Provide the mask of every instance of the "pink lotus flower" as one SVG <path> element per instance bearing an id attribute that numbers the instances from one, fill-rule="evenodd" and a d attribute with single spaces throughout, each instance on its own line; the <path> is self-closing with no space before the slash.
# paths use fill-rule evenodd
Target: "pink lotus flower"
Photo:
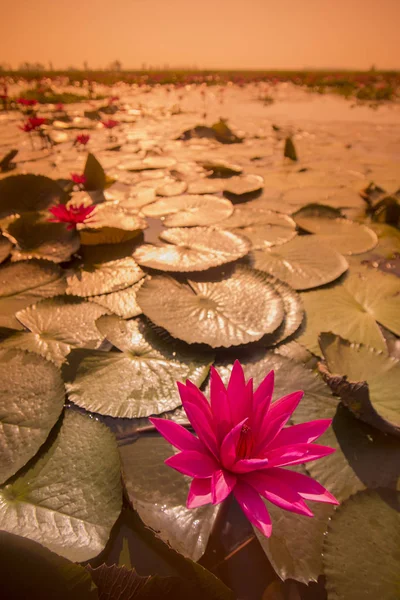
<path id="1" fill-rule="evenodd" d="M 28 99 L 21 97 L 17 100 L 17 103 L 23 106 L 34 106 L 37 104 L 37 100 L 32 99 Z"/>
<path id="2" fill-rule="evenodd" d="M 84 174 L 72 173 L 71 174 L 71 180 L 76 184 L 81 186 L 85 185 L 85 184 L 87 180 L 86 176 Z"/>
<path id="3" fill-rule="evenodd" d="M 69 223 L 67 229 L 70 230 L 74 229 L 78 223 L 84 223 L 89 216 L 93 213 L 95 207 L 91 205 L 87 207 L 83 204 L 76 206 L 72 206 L 68 207 L 62 204 L 59 204 L 50 208 L 49 211 L 55 218 L 48 219 L 49 222 L 63 223 Z"/>
<path id="4" fill-rule="evenodd" d="M 42 125 L 46 123 L 46 119 L 45 118 L 35 117 L 31 117 L 27 119 L 27 120 L 20 128 L 21 130 L 29 133 L 40 128 Z"/>
<path id="5" fill-rule="evenodd" d="M 64 111 L 64 104 L 62 103 L 57 103 L 56 106 L 56 111 L 60 112 Z"/>
<path id="6" fill-rule="evenodd" d="M 303 392 L 297 391 L 271 403 L 274 384 L 274 371 L 268 374 L 254 393 L 252 379 L 246 383 L 241 365 L 236 361 L 226 390 L 216 370 L 211 366 L 211 384 L 210 403 L 196 386 L 189 381 L 178 386 L 184 409 L 197 437 L 181 426 L 167 419 L 153 418 L 149 419 L 163 437 L 180 451 L 166 460 L 166 464 L 183 474 L 193 478 L 187 501 L 187 508 L 195 508 L 209 503 L 218 504 L 224 500 L 232 493 L 249 520 L 267 537 L 271 536 L 272 526 L 268 511 L 261 497 L 288 511 L 308 516 L 314 516 L 304 500 L 338 504 L 337 500 L 319 483 L 305 475 L 282 468 L 319 459 L 332 453 L 334 449 L 312 443 L 326 431 L 332 420 L 318 420 L 284 428 L 303 396 Z"/>
<path id="7" fill-rule="evenodd" d="M 107 129 L 112 129 L 118 125 L 120 123 L 117 121 L 112 119 L 108 119 L 110 120 L 101 121 L 101 124 Z"/>
<path id="8" fill-rule="evenodd" d="M 111 105 L 115 103 L 113 102 L 117 102 L 119 100 L 119 96 L 113 96 L 108 99 L 108 104 Z"/>
<path id="9" fill-rule="evenodd" d="M 85 146 L 89 141 L 90 139 L 90 135 L 86 134 L 79 134 L 81 135 L 77 135 L 75 139 L 74 145 L 81 145 Z"/>

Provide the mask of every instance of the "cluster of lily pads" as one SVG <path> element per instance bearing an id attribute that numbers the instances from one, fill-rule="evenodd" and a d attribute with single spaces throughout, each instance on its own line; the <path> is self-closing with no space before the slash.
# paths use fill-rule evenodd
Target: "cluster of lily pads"
<path id="1" fill-rule="evenodd" d="M 396 569 L 394 553 L 398 518 L 394 507 L 399 460 L 400 368 L 396 338 L 400 335 L 400 279 L 371 266 L 371 261 L 385 259 L 400 246 L 399 232 L 390 225 L 351 219 L 360 200 L 342 188 L 294 188 L 282 193 L 266 188 L 263 178 L 225 160 L 202 161 L 190 170 L 171 155 L 152 155 L 120 163 L 118 181 L 106 175 L 98 160 L 89 153 L 80 191 L 70 181 L 29 174 L 10 175 L 0 179 L 0 359 L 0 530 L 34 541 L 67 560 L 81 563 L 98 555 L 105 547 L 122 507 L 122 477 L 124 494 L 145 525 L 175 550 L 194 561 L 201 559 L 222 507 L 206 506 L 193 510 L 186 509 L 188 481 L 163 465 L 172 448 L 155 432 L 147 418 L 156 415 L 187 424 L 175 382 L 188 379 L 207 390 L 209 368 L 214 363 L 226 383 L 234 360 L 238 357 L 256 386 L 271 368 L 276 372 L 276 398 L 300 388 L 306 392 L 292 423 L 330 418 L 334 423 L 320 442 L 337 449 L 333 455 L 300 469 L 316 478 L 337 497 L 342 506 L 315 506 L 313 520 L 269 506 L 275 526 L 270 539 L 254 531 L 278 576 L 307 583 L 325 575 L 329 598 L 364 598 L 371 582 L 364 575 L 371 568 L 382 599 L 394 598 Z M 87 219 L 73 227 L 53 222 L 50 210 L 57 205 L 95 207 Z M 140 184 L 140 174 L 154 170 L 165 172 L 161 184 L 149 187 Z M 213 582 L 215 598 L 228 593 Z M 101 589 L 101 576 L 85 571 Z M 5 536 L 10 547 L 19 542 Z"/>

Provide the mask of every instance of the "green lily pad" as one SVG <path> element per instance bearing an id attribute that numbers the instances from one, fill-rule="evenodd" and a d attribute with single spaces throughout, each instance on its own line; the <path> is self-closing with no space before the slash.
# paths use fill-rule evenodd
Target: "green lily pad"
<path id="1" fill-rule="evenodd" d="M 24 174 L 5 177 L 0 182 L 0 218 L 13 214 L 20 214 L 26 212 L 45 210 L 51 206 L 60 202 L 65 202 L 67 198 L 66 194 L 61 188 L 56 181 L 42 175 Z"/>
<path id="2" fill-rule="evenodd" d="M 203 278 L 189 280 L 185 283 L 180 283 L 171 277 L 163 275 L 154 276 L 147 280 L 139 291 L 137 299 L 145 315 L 157 325 L 164 328 L 172 335 L 189 343 L 204 343 L 214 347 L 226 347 L 239 345 L 258 340 L 268 333 L 273 333 L 282 322 L 284 317 L 283 302 L 278 292 L 263 273 L 241 265 L 236 265 L 225 268 L 223 274 L 205 274 Z"/>
<path id="3" fill-rule="evenodd" d="M 80 298 L 60 296 L 55 298 L 44 300 L 20 311 L 15 316 L 29 332 L 17 332 L 3 341 L 0 347 L 7 348 L 18 348 L 36 353 L 58 365 L 62 364 L 72 348 L 97 348 L 104 338 L 95 326 L 95 321 L 108 311 L 96 304 L 89 303 Z"/>
<path id="4" fill-rule="evenodd" d="M 368 490 L 352 496 L 337 509 L 330 522 L 323 550 L 324 569 L 329 600 L 364 600 L 368 598 L 378 598 L 382 600 L 395 600 L 399 593 L 399 564 L 398 555 L 400 544 L 400 519 L 398 509 L 400 493 L 392 493 L 386 490 Z"/>
<path id="5" fill-rule="evenodd" d="M 10 240 L 4 236 L 5 235 L 0 234 L 0 263 L 4 262 L 7 259 L 11 252 L 12 248 L 12 244 Z"/>
<path id="6" fill-rule="evenodd" d="M 120 446 L 120 451 L 125 488 L 130 502 L 146 526 L 152 529 L 159 537 L 176 551 L 193 560 L 197 561 L 204 553 L 214 524 L 222 506 L 207 505 L 196 509 L 186 509 L 186 503 L 190 480 L 166 466 L 164 462 L 174 451 L 171 445 L 166 442 L 161 436 L 147 436 L 139 438 L 135 443 Z M 156 487 L 153 481 L 157 481 Z"/>
<path id="7" fill-rule="evenodd" d="M 379 323 L 397 335 L 400 335 L 400 280 L 394 276 L 367 269 L 360 269 L 360 271 L 351 273 L 341 285 L 330 289 L 317 290 L 303 293 L 302 297 L 307 316 L 306 327 L 298 341 L 315 354 L 320 355 L 318 337 L 320 333 L 328 331 L 340 336 L 352 342 L 364 344 L 383 352 L 387 351 L 383 335 L 377 323 Z"/>
<path id="8" fill-rule="evenodd" d="M 22 260 L 34 258 L 47 260 L 58 263 L 68 261 L 71 257 L 80 247 L 80 239 L 75 229 L 68 230 L 65 223 L 54 223 L 48 222 L 50 214 L 45 217 L 36 213 L 26 212 L 7 226 L 7 234 L 9 238 L 16 246 L 12 251 L 12 260 Z"/>
<path id="9" fill-rule="evenodd" d="M 55 366 L 37 355 L 16 350 L 4 350 L 2 344 L 0 344 L 0 462 L 0 482 L 2 483 L 12 476 L 34 456 L 44 442 L 63 409 L 65 393 L 64 386 L 59 372 Z"/>
<path id="10" fill-rule="evenodd" d="M 249 174 L 250 175 L 241 175 L 230 178 L 226 180 L 223 187 L 223 191 L 227 193 L 237 197 L 256 192 L 261 190 L 264 186 L 264 180 L 261 176 Z"/>
<path id="11" fill-rule="evenodd" d="M 136 298 L 138 291 L 143 284 L 145 280 L 144 278 L 135 284 L 127 288 L 112 293 L 89 297 L 88 300 L 97 304 L 107 309 L 111 312 L 125 319 L 129 319 L 137 316 L 142 313 L 141 309 L 138 304 Z"/>
<path id="12" fill-rule="evenodd" d="M 400 403 L 397 396 L 400 385 L 400 361 L 374 349 L 358 344 L 352 344 L 332 334 L 323 333 L 320 337 L 320 346 L 327 365 L 321 371 L 334 392 L 340 395 L 343 403 L 359 418 L 384 431 L 400 435 Z"/>
<path id="13" fill-rule="evenodd" d="M 85 184 L 85 189 L 92 191 L 97 190 L 104 190 L 106 186 L 107 182 L 107 178 L 105 172 L 103 168 L 99 162 L 93 154 L 89 153 L 86 162 L 83 175 L 84 175 L 86 179 Z"/>
<path id="14" fill-rule="evenodd" d="M 284 281 L 297 290 L 304 290 L 324 285 L 333 281 L 342 275 L 349 268 L 346 259 L 332 248 L 315 239 L 315 236 L 298 236 L 289 242 L 271 249 L 255 250 L 251 253 L 252 263 L 255 268 L 267 272 Z"/>
<path id="15" fill-rule="evenodd" d="M 122 496 L 118 451 L 113 435 L 106 426 L 89 417 L 67 409 L 64 416 L 60 431 L 50 446 L 41 453 L 26 471 L 7 485 L 0 487 L 0 528 L 5 531 L 26 537 L 41 544 L 57 554 L 76 562 L 86 561 L 100 553 L 107 542 L 111 529 L 121 510 Z"/>
<path id="16" fill-rule="evenodd" d="M 207 195 L 183 195 L 157 201 L 142 208 L 142 212 L 147 216 L 157 218 L 164 217 L 164 224 L 168 227 L 176 227 L 205 226 L 215 224 L 231 215 L 233 211 L 233 206 L 229 200 Z"/>
<path id="17" fill-rule="evenodd" d="M 364 225 L 342 218 L 335 218 L 332 213 L 335 213 L 334 209 L 329 209 L 323 206 L 310 204 L 301 209 L 294 214 L 293 217 L 299 227 L 310 233 L 317 234 L 320 241 L 331 246 L 343 254 L 360 254 L 368 251 L 375 247 L 378 241 L 376 234 L 370 229 Z"/>
<path id="18" fill-rule="evenodd" d="M 66 285 L 60 268 L 51 262 L 45 261 L 32 260 L 30 261 L 22 261 L 15 263 L 7 264 L 0 267 L 0 326 L 15 329 L 22 329 L 21 325 L 15 316 L 16 312 L 33 304 L 44 298 L 52 297 L 64 293 Z"/>
<path id="19" fill-rule="evenodd" d="M 115 417 L 137 418 L 172 410 L 181 404 L 176 382 L 190 378 L 196 385 L 200 385 L 205 378 L 213 359 L 213 354 L 193 350 L 173 340 L 164 339 L 142 320 L 125 321 L 115 316 L 103 316 L 97 322 L 98 330 L 121 352 L 94 352 L 83 359 L 79 366 L 76 377 L 72 383 L 67 384 L 67 389 L 70 400 L 87 410 Z"/>
<path id="20" fill-rule="evenodd" d="M 67 275 L 67 293 L 81 297 L 96 296 L 113 292 L 130 287 L 144 277 L 144 273 L 140 268 L 132 257 L 127 257 L 103 262 L 94 262 L 88 261 L 75 271 L 70 271 Z"/>
<path id="21" fill-rule="evenodd" d="M 159 238 L 169 243 L 158 246 L 146 244 L 136 250 L 133 256 L 139 265 L 165 271 L 180 271 L 184 272 L 203 271 L 241 258 L 249 252 L 250 245 L 246 238 L 233 232 L 222 230 L 214 230 L 204 227 L 195 227 L 191 228 L 173 228 L 162 232 Z"/>

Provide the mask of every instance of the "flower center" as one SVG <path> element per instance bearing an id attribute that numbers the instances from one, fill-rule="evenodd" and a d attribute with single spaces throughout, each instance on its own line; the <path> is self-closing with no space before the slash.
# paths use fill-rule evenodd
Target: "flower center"
<path id="1" fill-rule="evenodd" d="M 244 424 L 242 427 L 236 449 L 238 459 L 245 459 L 250 458 L 254 447 L 254 437 L 251 429 L 248 425 Z"/>

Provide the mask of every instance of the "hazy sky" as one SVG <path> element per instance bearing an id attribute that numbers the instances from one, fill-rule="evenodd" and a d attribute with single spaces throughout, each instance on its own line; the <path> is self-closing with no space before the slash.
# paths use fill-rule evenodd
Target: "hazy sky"
<path id="1" fill-rule="evenodd" d="M 0 22 L 0 62 L 8 62 L 15 68 L 23 61 L 38 61 L 47 65 L 51 59 L 55 67 L 82 66 L 85 59 L 92 68 L 103 67 L 116 59 L 120 59 L 125 68 L 139 67 L 144 63 L 155 66 L 192 66 L 211 68 L 316 68 L 322 67 L 369 68 L 373 63 L 379 68 L 400 68 L 400 0 L 119 0 L 2 0 L 4 4 Z"/>

